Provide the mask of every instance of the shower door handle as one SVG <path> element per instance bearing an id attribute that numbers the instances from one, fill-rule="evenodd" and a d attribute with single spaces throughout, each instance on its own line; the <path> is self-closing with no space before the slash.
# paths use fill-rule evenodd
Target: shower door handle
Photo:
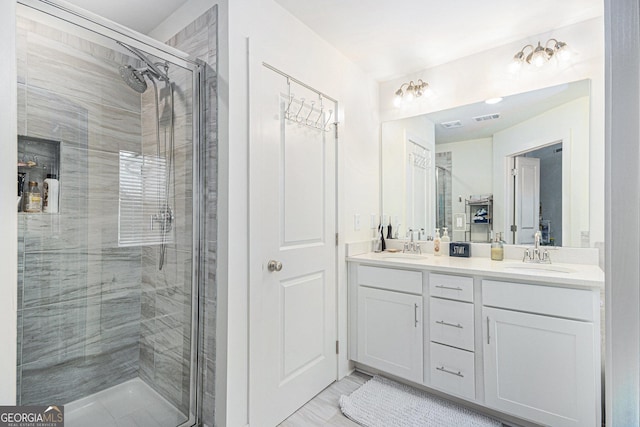
<path id="1" fill-rule="evenodd" d="M 278 261 L 274 260 L 270 260 L 267 265 L 269 271 L 272 272 L 278 272 L 282 270 L 282 263 Z"/>

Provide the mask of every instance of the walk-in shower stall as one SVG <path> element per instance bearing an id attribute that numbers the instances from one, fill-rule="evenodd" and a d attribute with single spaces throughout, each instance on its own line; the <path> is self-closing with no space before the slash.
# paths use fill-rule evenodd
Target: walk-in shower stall
<path id="1" fill-rule="evenodd" d="M 65 405 L 66 425 L 134 425 L 165 426 L 192 425 L 199 421 L 198 409 L 203 403 L 206 371 L 213 356 L 205 352 L 203 275 L 205 180 L 207 129 L 203 116 L 211 84 L 206 81 L 207 65 L 171 46 L 153 41 L 117 25 L 59 2 L 22 0 L 18 3 L 17 32 L 18 103 L 18 187 L 19 199 L 17 404 L 22 405 Z M 37 183 L 46 207 L 39 211 L 31 205 L 33 183 Z M 209 16 L 193 24 L 209 32 Z M 207 387 L 212 390 L 213 377 L 209 374 Z M 181 44 L 180 36 L 173 40 L 173 46 Z"/>

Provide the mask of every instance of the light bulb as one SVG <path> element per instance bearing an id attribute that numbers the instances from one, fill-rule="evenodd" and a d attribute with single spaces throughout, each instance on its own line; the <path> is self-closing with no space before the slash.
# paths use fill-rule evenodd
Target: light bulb
<path id="1" fill-rule="evenodd" d="M 540 42 L 538 42 L 538 46 L 534 50 L 529 59 L 528 57 L 528 61 L 537 67 L 543 66 L 548 59 L 548 55 L 545 48 L 541 46 Z"/>
<path id="2" fill-rule="evenodd" d="M 406 102 L 412 102 L 414 99 L 414 86 L 410 85 L 407 89 L 404 97 L 406 100 Z"/>
<path id="3" fill-rule="evenodd" d="M 510 63 L 508 68 L 510 73 L 515 74 L 519 72 L 522 67 L 522 61 L 514 59 L 511 63 Z"/>
<path id="4" fill-rule="evenodd" d="M 524 53 L 525 52 L 521 51 L 514 55 L 514 56 L 509 66 L 509 71 L 514 74 L 518 72 L 522 67 L 522 65 L 525 59 L 524 57 Z"/>
<path id="5" fill-rule="evenodd" d="M 571 55 L 571 51 L 566 44 L 562 42 L 558 42 L 555 47 L 556 51 L 556 55 L 557 55 L 559 60 L 564 61 L 566 61 L 570 59 Z"/>
<path id="6" fill-rule="evenodd" d="M 393 103 L 395 107 L 400 107 L 402 103 L 402 96 L 400 95 L 396 95 L 394 98 Z"/>

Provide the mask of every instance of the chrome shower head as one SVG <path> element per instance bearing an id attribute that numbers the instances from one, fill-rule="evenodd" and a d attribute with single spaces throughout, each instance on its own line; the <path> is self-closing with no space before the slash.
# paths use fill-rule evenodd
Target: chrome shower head
<path id="1" fill-rule="evenodd" d="M 130 65 L 124 65 L 119 67 L 120 74 L 125 83 L 137 92 L 140 93 L 144 93 L 147 88 L 147 84 L 145 80 L 144 74 Z"/>

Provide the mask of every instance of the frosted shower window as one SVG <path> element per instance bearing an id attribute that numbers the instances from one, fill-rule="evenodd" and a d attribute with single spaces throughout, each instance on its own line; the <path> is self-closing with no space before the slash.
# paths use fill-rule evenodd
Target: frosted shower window
<path id="1" fill-rule="evenodd" d="M 165 203 L 164 187 L 166 178 L 166 158 L 123 151 L 119 152 L 119 203 L 118 242 L 119 246 L 136 246 L 169 243 L 173 242 L 173 233 L 169 229 L 165 236 L 161 224 L 153 220 L 155 214 L 160 211 Z"/>

